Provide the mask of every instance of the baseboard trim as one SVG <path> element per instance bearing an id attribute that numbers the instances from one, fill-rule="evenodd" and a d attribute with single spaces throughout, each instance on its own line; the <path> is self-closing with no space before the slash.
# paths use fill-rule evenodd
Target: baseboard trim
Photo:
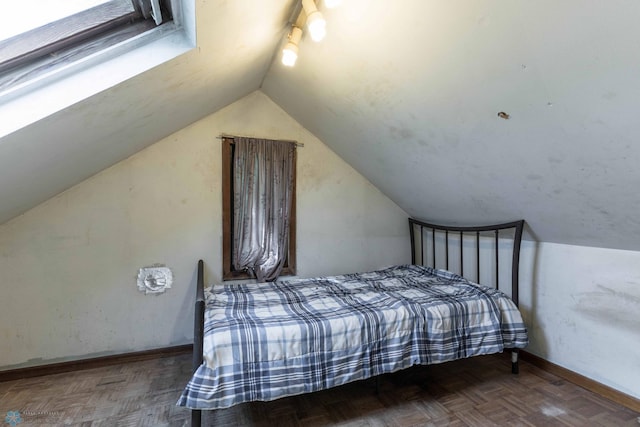
<path id="1" fill-rule="evenodd" d="M 193 345 L 189 344 L 179 346 L 167 347 L 135 352 L 105 356 L 65 362 L 16 369 L 4 371 L 0 371 L 0 382 L 22 379 L 89 369 L 118 364 L 134 362 L 192 353 L 193 349 Z"/>
<path id="2" fill-rule="evenodd" d="M 583 388 L 639 413 L 640 411 L 640 400 L 612 388 L 582 375 L 548 361 L 540 357 L 524 351 L 520 351 L 521 359 L 547 372 L 554 374 Z"/>

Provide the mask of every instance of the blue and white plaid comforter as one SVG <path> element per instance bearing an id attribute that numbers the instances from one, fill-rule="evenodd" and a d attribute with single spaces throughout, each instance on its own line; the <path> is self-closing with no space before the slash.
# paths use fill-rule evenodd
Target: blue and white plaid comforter
<path id="1" fill-rule="evenodd" d="M 506 348 L 524 348 L 528 342 L 527 332 L 519 311 L 508 296 L 497 290 L 472 283 L 450 272 L 414 265 L 403 265 L 372 272 L 267 283 L 215 286 L 206 294 L 204 361 L 187 385 L 177 404 L 194 409 L 218 409 L 249 401 L 265 401 L 324 389 L 421 364 L 433 364 L 471 356 L 499 352 Z"/>

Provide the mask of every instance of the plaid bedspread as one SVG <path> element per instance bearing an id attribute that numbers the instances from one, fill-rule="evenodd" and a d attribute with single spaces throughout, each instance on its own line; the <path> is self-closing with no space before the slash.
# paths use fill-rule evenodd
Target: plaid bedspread
<path id="1" fill-rule="evenodd" d="M 324 389 L 421 364 L 433 364 L 476 355 L 500 352 L 505 348 L 524 348 L 528 342 L 527 332 L 520 313 L 508 296 L 494 289 L 474 284 L 451 272 L 413 265 L 403 265 L 372 272 L 267 283 L 213 286 L 206 294 L 204 361 L 187 385 L 177 404 L 194 409 L 224 408 L 247 401 L 265 401 Z"/>

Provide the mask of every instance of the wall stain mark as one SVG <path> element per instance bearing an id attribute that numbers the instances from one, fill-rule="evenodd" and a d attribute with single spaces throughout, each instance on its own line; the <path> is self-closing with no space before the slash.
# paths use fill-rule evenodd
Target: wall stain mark
<path id="1" fill-rule="evenodd" d="M 637 314 L 640 309 L 640 295 L 638 295 L 614 289 L 601 285 L 597 285 L 598 291 L 580 293 L 576 295 L 577 299 L 577 303 L 573 309 L 579 314 L 601 324 L 611 325 L 616 328 L 623 328 L 631 332 L 635 335 L 640 334 L 640 318 Z"/>

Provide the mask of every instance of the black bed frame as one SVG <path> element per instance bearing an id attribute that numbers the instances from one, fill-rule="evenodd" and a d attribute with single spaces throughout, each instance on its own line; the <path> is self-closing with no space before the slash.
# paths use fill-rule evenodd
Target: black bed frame
<path id="1" fill-rule="evenodd" d="M 435 268 L 437 259 L 436 253 L 436 235 L 444 241 L 445 269 L 449 269 L 450 254 L 449 249 L 450 242 L 455 238 L 460 247 L 458 267 L 460 274 L 464 276 L 464 237 L 475 236 L 476 278 L 480 278 L 480 264 L 481 240 L 491 232 L 495 241 L 495 287 L 499 289 L 500 285 L 499 274 L 499 253 L 500 231 L 513 230 L 513 240 L 511 274 L 511 297 L 517 307 L 519 300 L 519 267 L 520 249 L 524 224 L 524 220 L 500 224 L 475 227 L 469 226 L 446 226 L 433 224 L 410 218 L 409 219 L 412 264 L 429 265 Z M 192 369 L 193 374 L 203 361 L 204 319 L 205 306 L 204 289 L 204 267 L 203 260 L 198 260 L 194 326 L 193 364 Z M 196 427 L 201 427 L 202 410 L 192 410 L 192 417 L 191 426 Z M 518 349 L 512 349 L 512 373 L 517 374 L 519 370 L 518 361 Z M 425 232 L 430 233 L 432 246 L 430 259 L 425 259 L 424 253 L 428 252 L 425 246 Z"/>
<path id="2" fill-rule="evenodd" d="M 444 241 L 444 250 L 445 262 L 444 269 L 450 270 L 450 252 L 449 247 L 450 243 L 454 238 L 459 246 L 459 257 L 457 266 L 461 276 L 465 276 L 464 271 L 464 238 L 469 235 L 473 236 L 475 243 L 476 271 L 476 281 L 479 282 L 481 264 L 480 259 L 481 248 L 480 243 L 482 238 L 487 238 L 488 234 L 492 234 L 495 241 L 493 252 L 496 272 L 499 271 L 499 256 L 498 251 L 500 243 L 500 231 L 514 230 L 513 240 L 511 279 L 511 297 L 515 304 L 519 306 L 519 265 L 520 249 L 524 224 L 524 220 L 494 225 L 474 227 L 456 226 L 445 226 L 433 224 L 409 218 L 410 233 L 412 253 L 412 264 L 426 265 L 437 268 L 436 233 L 440 234 Z M 431 257 L 425 257 L 425 230 L 431 237 Z M 500 275 L 496 273 L 494 286 L 500 290 Z M 418 243 L 416 235 L 422 236 Z"/>
<path id="3" fill-rule="evenodd" d="M 412 264 L 426 265 L 437 268 L 437 261 L 443 262 L 437 258 L 436 236 L 440 237 L 444 246 L 444 269 L 448 270 L 452 268 L 450 264 L 450 242 L 456 243 L 459 247 L 457 268 L 461 276 L 465 276 L 464 271 L 464 239 L 471 236 L 475 243 L 475 248 L 476 281 L 480 283 L 480 255 L 482 251 L 481 246 L 481 240 L 491 238 L 494 242 L 493 248 L 489 249 L 492 253 L 495 266 L 495 280 L 493 284 L 496 289 L 500 289 L 500 276 L 499 272 L 500 262 L 499 252 L 500 244 L 500 232 L 510 232 L 510 239 L 513 243 L 511 258 L 511 298 L 517 307 L 519 304 L 519 264 L 521 243 L 524 225 L 524 220 L 485 226 L 443 226 L 409 218 Z M 511 349 L 512 374 L 519 374 L 519 349 Z M 424 257 L 427 250 L 425 243 L 425 233 L 430 236 L 431 246 L 431 257 Z"/>
<path id="4" fill-rule="evenodd" d="M 192 371 L 192 375 L 196 371 L 203 361 L 204 322 L 205 303 L 204 292 L 204 269 L 203 260 L 199 260 L 198 263 L 196 296 L 194 322 L 194 341 L 193 348 Z M 191 427 L 201 427 L 202 410 L 192 410 L 191 423 Z"/>

